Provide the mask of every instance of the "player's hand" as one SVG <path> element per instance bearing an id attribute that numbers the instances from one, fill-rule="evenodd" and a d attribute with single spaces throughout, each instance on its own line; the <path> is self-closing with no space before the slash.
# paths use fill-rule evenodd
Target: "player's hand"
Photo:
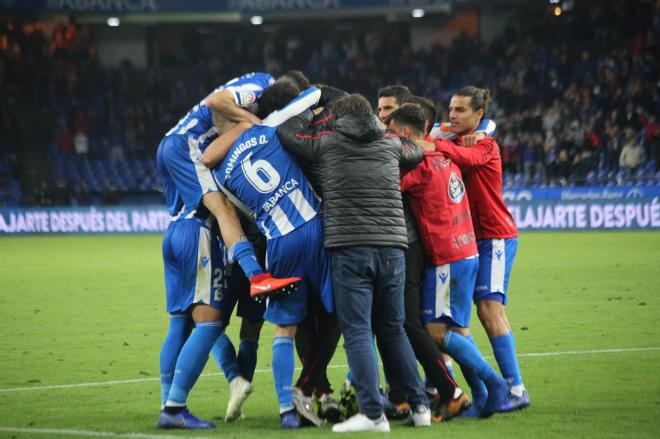
<path id="1" fill-rule="evenodd" d="M 248 121 L 242 121 L 237 124 L 243 132 L 253 127 L 254 124 L 252 122 Z"/>
<path id="2" fill-rule="evenodd" d="M 461 140 L 461 144 L 464 146 L 472 146 L 487 137 L 485 133 L 481 132 L 477 132 L 472 134 L 462 136 Z"/>
<path id="3" fill-rule="evenodd" d="M 338 99 L 347 95 L 347 93 L 340 89 L 325 85 L 320 85 L 321 95 L 318 106 L 327 106 L 333 102 L 334 100 Z"/>
<path id="4" fill-rule="evenodd" d="M 248 119 L 240 122 L 243 123 L 248 123 L 252 124 L 250 126 L 259 124 L 263 121 L 260 121 L 262 120 L 252 113 L 248 112 L 246 112 L 246 119 Z"/>
<path id="5" fill-rule="evenodd" d="M 323 112 L 325 108 L 326 107 L 320 106 L 312 110 L 314 115 L 315 116 L 316 116 Z"/>

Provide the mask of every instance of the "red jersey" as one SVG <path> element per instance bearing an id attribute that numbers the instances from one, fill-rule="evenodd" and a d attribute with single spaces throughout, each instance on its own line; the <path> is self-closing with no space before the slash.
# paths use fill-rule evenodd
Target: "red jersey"
<path id="1" fill-rule="evenodd" d="M 404 176 L 401 181 L 401 191 L 408 195 L 409 204 L 416 219 L 421 240 L 429 264 L 436 266 L 442 265 L 474 256 L 478 253 L 475 236 L 472 225 L 468 200 L 460 169 L 441 153 L 425 151 L 423 160 L 419 165 Z"/>
<path id="2" fill-rule="evenodd" d="M 508 210 L 502 195 L 502 166 L 499 147 L 493 138 L 487 137 L 471 147 L 463 147 L 451 142 L 441 139 L 435 139 L 436 150 L 443 153 L 461 168 L 465 177 L 466 188 L 469 195 L 470 207 L 475 234 L 477 239 L 504 239 L 517 237 L 517 229 L 512 216 Z M 455 141 L 460 144 L 460 138 Z"/>

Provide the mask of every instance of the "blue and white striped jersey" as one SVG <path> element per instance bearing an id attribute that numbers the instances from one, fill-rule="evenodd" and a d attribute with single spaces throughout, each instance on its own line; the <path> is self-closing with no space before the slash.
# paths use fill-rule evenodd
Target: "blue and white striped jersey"
<path id="1" fill-rule="evenodd" d="M 313 88 L 307 90 L 283 109 L 273 113 L 265 119 L 261 125 L 256 125 L 243 133 L 231 148 L 223 161 L 214 171 L 215 179 L 247 207 L 255 217 L 257 225 L 268 239 L 284 236 L 317 216 L 321 208 L 321 200 L 312 188 L 300 167 L 282 146 L 276 132 L 276 127 L 285 121 L 317 103 L 320 96 L 320 90 Z"/>
<path id="2" fill-rule="evenodd" d="M 220 86 L 214 90 L 205 98 L 191 109 L 175 126 L 166 133 L 166 136 L 177 135 L 184 136 L 194 140 L 200 153 L 203 153 L 207 146 L 218 136 L 218 132 L 214 125 L 212 117 L 212 110 L 207 107 L 205 103 L 207 97 L 216 92 L 226 90 L 232 90 L 236 104 L 241 107 L 249 107 L 255 104 L 265 89 L 274 82 L 274 78 L 270 74 L 259 72 L 253 72 L 235 78 Z"/>
<path id="3" fill-rule="evenodd" d="M 453 140 L 458 136 L 451 131 L 451 123 L 447 122 L 436 122 L 433 126 L 431 131 L 430 136 L 434 138 L 441 138 L 447 140 Z M 496 124 L 493 120 L 485 118 L 481 122 L 474 132 L 482 132 L 486 134 L 486 136 L 490 136 L 492 137 L 496 130 Z"/>

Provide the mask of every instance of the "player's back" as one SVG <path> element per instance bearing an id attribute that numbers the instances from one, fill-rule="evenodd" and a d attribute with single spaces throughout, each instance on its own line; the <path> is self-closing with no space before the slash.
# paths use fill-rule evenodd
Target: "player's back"
<path id="1" fill-rule="evenodd" d="M 251 210 L 262 233 L 269 239 L 276 238 L 287 234 L 316 217 L 321 207 L 321 203 L 299 166 L 282 146 L 277 136 L 276 127 L 260 125 L 256 125 L 242 134 L 234 144 L 221 164 L 214 172 L 217 181 L 231 192 Z"/>
<path id="2" fill-rule="evenodd" d="M 410 205 L 415 215 L 423 245 L 429 262 L 436 266 L 458 261 L 477 254 L 477 249 L 468 200 L 460 169 L 454 163 L 441 153 L 426 151 L 423 162 L 403 177 L 401 187 L 409 196 Z"/>
<path id="3" fill-rule="evenodd" d="M 202 153 L 206 148 L 219 134 L 214 124 L 212 111 L 206 104 L 206 98 L 219 91 L 228 90 L 232 92 L 236 103 L 239 107 L 248 108 L 254 105 L 263 92 L 274 80 L 270 74 L 258 72 L 253 72 L 235 78 L 216 88 L 184 115 L 166 134 L 166 136 L 178 135 L 194 141 L 191 145 L 189 141 L 189 148 L 198 148 Z"/>

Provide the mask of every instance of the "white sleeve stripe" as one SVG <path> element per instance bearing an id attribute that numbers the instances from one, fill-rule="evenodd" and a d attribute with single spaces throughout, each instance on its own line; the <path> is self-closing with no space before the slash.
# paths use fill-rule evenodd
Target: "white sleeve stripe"
<path id="1" fill-rule="evenodd" d="M 305 198 L 301 190 L 297 189 L 287 195 L 290 199 L 300 214 L 306 222 L 309 221 L 315 217 L 317 213 L 314 209 Z"/>
<path id="2" fill-rule="evenodd" d="M 262 85 L 257 84 L 253 84 L 249 83 L 251 84 L 247 84 L 235 86 L 230 86 L 225 88 L 225 90 L 229 90 L 233 92 L 250 91 L 261 91 L 264 89 Z"/>
<path id="3" fill-rule="evenodd" d="M 317 104 L 321 96 L 321 91 L 317 88 L 313 87 L 306 90 L 299 96 L 282 109 L 275 111 L 265 118 L 262 123 L 262 126 L 275 127 L 280 125 L 289 119 L 299 114 Z"/>

